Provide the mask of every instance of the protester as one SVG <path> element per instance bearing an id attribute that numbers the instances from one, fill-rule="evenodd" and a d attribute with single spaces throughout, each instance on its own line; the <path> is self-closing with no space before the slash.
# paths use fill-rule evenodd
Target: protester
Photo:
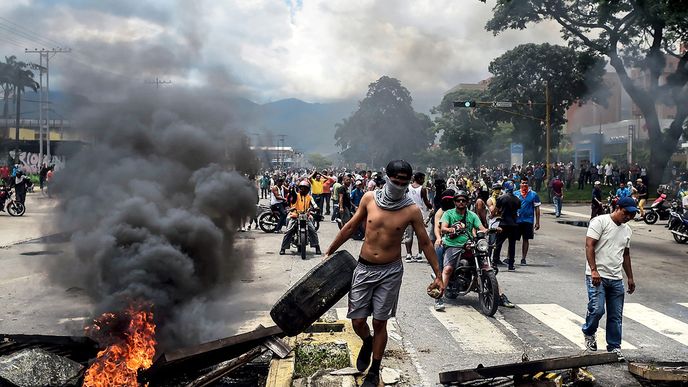
<path id="1" fill-rule="evenodd" d="M 423 185 L 425 181 L 425 174 L 421 172 L 414 173 L 412 184 L 408 187 L 408 196 L 420 210 L 425 224 L 432 208 L 432 204 L 429 199 L 427 194 L 427 190 Z M 414 233 L 413 228 L 409 225 L 406 229 L 404 234 L 403 241 L 407 253 L 405 261 L 409 263 L 415 261 L 419 262 L 423 261 L 420 243 L 419 244 L 419 253 L 415 257 L 412 253 L 413 239 Z"/>
<path id="2" fill-rule="evenodd" d="M 530 189 L 527 180 L 523 180 L 520 185 L 520 190 L 515 192 L 515 196 L 522 202 L 518 214 L 517 224 L 519 231 L 519 240 L 522 240 L 522 254 L 521 265 L 527 265 L 527 255 L 529 247 L 529 241 L 534 238 L 534 230 L 540 229 L 540 208 L 541 202 L 538 194 Z"/>
<path id="3" fill-rule="evenodd" d="M 440 297 L 444 290 L 444 286 L 439 270 L 434 248 L 425 230 L 420 211 L 406 193 L 413 174 L 411 165 L 403 160 L 390 161 L 386 168 L 387 181 L 383 189 L 366 193 L 362 199 L 359 208 L 350 221 L 339 232 L 326 252 L 326 257 L 330 256 L 347 240 L 351 237 L 361 222 L 366 222 L 366 237 L 362 246 L 357 267 L 354 271 L 348 303 L 348 312 L 347 317 L 352 319 L 352 325 L 356 333 L 363 341 L 356 363 L 356 368 L 361 372 L 368 370 L 362 386 L 367 387 L 379 386 L 380 378 L 380 368 L 387 341 L 387 322 L 389 318 L 395 317 L 403 273 L 403 265 L 401 257 L 401 240 L 406 227 L 410 223 L 419 237 L 423 252 L 434 271 L 436 278 L 427 290 L 439 289 Z M 366 320 L 371 314 L 373 318 L 373 336 Z"/>
<path id="4" fill-rule="evenodd" d="M 605 313 L 605 305 L 607 311 L 606 332 L 607 352 L 615 352 L 621 359 L 622 320 L 624 297 L 624 288 L 622 268 L 626 275 L 628 284 L 628 293 L 632 294 L 635 290 L 635 286 L 630 255 L 630 242 L 632 230 L 626 223 L 634 218 L 636 212 L 635 201 L 629 197 L 624 197 L 618 201 L 617 208 L 612 214 L 602 215 L 591 220 L 586 235 L 586 284 L 588 295 L 588 303 L 586 320 L 582 327 L 587 350 L 597 351 L 597 344 L 595 335 L 600 321 Z"/>

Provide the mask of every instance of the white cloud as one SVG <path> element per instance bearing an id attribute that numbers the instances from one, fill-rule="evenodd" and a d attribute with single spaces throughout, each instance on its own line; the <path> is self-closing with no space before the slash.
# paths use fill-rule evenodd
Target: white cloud
<path id="1" fill-rule="evenodd" d="M 150 5 L 142 9 L 133 1 L 125 1 L 116 11 L 104 4 L 92 3 L 85 9 L 81 2 L 40 3 L 46 10 L 35 12 L 39 16 L 34 30 L 62 41 L 91 41 L 88 47 L 97 47 L 97 43 L 130 42 L 144 46 L 160 44 L 176 54 L 180 66 L 191 66 L 173 74 L 191 74 L 193 84 L 202 83 L 207 68 L 207 80 L 225 77 L 232 80 L 223 84 L 239 89 L 260 100 L 294 97 L 312 101 L 359 98 L 364 95 L 368 84 L 383 75 L 397 76 L 413 93 L 429 96 L 436 95 L 437 103 L 443 92 L 460 82 L 476 82 L 488 76 L 487 67 L 491 60 L 518 44 L 528 42 L 546 42 L 561 43 L 557 26 L 543 23 L 525 31 L 509 31 L 496 37 L 483 29 L 490 16 L 492 5 L 473 0 L 416 0 L 408 2 L 389 0 L 309 0 L 299 1 L 251 0 L 207 1 L 178 1 L 176 6 Z M 17 47 L 2 46 L 4 34 L 0 30 L 0 48 L 9 53 Z M 16 5 L 18 10 L 36 7 L 38 3 Z M 193 60 L 180 60 L 185 56 L 192 56 Z M 93 53 L 96 62 L 99 54 Z"/>

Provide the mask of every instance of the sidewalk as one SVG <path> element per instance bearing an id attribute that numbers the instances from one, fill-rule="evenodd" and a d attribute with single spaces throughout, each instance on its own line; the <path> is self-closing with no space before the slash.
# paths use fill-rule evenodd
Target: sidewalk
<path id="1" fill-rule="evenodd" d="M 0 212 L 0 248 L 6 247 L 55 233 L 52 222 L 56 207 L 58 203 L 57 199 L 44 197 L 41 192 L 36 192 L 27 194 L 26 203 L 26 213 L 20 217 L 12 217 L 6 211 Z"/>

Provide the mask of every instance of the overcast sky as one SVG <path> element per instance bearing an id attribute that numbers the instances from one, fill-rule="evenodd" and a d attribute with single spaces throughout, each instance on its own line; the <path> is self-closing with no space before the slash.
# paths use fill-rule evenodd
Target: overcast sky
<path id="1" fill-rule="evenodd" d="M 248 0 L 196 1 L 128 0 L 109 1 L 91 0 L 16 0 L 0 2 L 0 55 L 16 55 L 25 60 L 38 61 L 38 54 L 24 55 L 24 48 L 63 46 L 73 48 L 73 53 L 57 55 L 51 62 L 51 89 L 58 89 L 96 79 L 107 85 L 139 85 L 158 77 L 178 85 L 206 85 L 262 103 L 292 97 L 314 102 L 362 99 L 369 83 L 384 75 L 396 77 L 411 91 L 419 111 L 438 104 L 444 92 L 459 83 L 472 83 L 488 77 L 487 66 L 491 60 L 519 44 L 529 42 L 561 43 L 557 26 L 542 24 L 524 31 L 510 31 L 496 37 L 484 30 L 494 2 L 482 3 L 477 0 Z"/>

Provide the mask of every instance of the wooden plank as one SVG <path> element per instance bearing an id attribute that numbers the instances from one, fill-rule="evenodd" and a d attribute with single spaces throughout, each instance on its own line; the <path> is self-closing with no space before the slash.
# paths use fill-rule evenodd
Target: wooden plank
<path id="1" fill-rule="evenodd" d="M 619 362 L 618 357 L 615 353 L 600 353 L 598 354 L 589 354 L 577 356 L 553 358 L 519 363 L 514 363 L 488 367 L 481 367 L 472 369 L 444 372 L 439 374 L 440 383 L 460 383 L 482 379 L 513 375 L 532 374 L 542 371 L 548 371 L 573 368 Z"/>
<path id="2" fill-rule="evenodd" d="M 236 358 L 226 362 L 214 370 L 198 378 L 192 382 L 186 385 L 186 387 L 206 387 L 233 371 L 254 359 L 260 355 L 266 350 L 262 347 L 257 347 L 244 354 Z"/>
<path id="3" fill-rule="evenodd" d="M 676 363 L 642 363 L 630 362 L 628 365 L 629 372 L 648 380 L 653 381 L 675 382 L 679 381 L 684 382 L 688 382 L 688 363 L 684 362 Z"/>

